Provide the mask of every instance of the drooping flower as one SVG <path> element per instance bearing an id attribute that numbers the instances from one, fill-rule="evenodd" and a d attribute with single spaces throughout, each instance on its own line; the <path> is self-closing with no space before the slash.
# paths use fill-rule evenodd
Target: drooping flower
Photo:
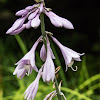
<path id="1" fill-rule="evenodd" d="M 43 11 L 43 3 L 39 4 L 34 4 L 33 6 L 29 6 L 22 10 L 21 10 L 16 13 L 16 16 L 21 16 L 21 18 L 17 19 L 14 23 L 10 29 L 7 29 L 9 30 L 5 33 L 8 34 L 13 35 L 18 34 L 23 30 L 26 28 L 27 29 L 31 27 L 36 28 L 40 25 L 40 21 L 39 17 L 40 15 Z M 29 21 L 26 23 L 24 23 L 26 19 L 28 18 Z M 23 24 L 24 24 L 24 28 L 23 29 Z"/>
<path id="2" fill-rule="evenodd" d="M 45 7 L 44 3 L 43 2 L 42 0 L 41 3 L 35 4 L 33 6 L 29 6 L 24 9 L 23 9 L 19 11 L 14 15 L 19 16 L 21 16 L 21 18 L 17 19 L 12 26 L 6 33 L 7 34 L 14 35 L 18 34 L 26 28 L 27 29 L 31 28 L 32 27 L 36 29 L 40 24 L 40 20 L 39 17 L 41 13 L 44 13 L 49 17 L 52 24 L 57 27 L 63 27 L 67 29 L 72 29 L 74 28 L 71 22 L 64 18 L 60 17 L 51 11 L 51 9 Z M 25 21 L 28 17 L 28 21 L 26 24 Z"/>
<path id="3" fill-rule="evenodd" d="M 43 60 L 41 61 L 46 61 L 47 55 L 45 47 L 45 45 L 43 44 L 40 51 L 40 58 Z M 52 59 L 55 59 L 55 57 L 51 48 L 50 47 L 50 51 Z"/>
<path id="4" fill-rule="evenodd" d="M 49 18 L 52 24 L 57 27 L 63 27 L 67 29 L 74 29 L 74 28 L 71 22 L 64 18 L 60 17 L 51 11 L 49 11 L 45 10 L 45 13 Z"/>
<path id="5" fill-rule="evenodd" d="M 41 78 L 42 72 L 42 66 L 41 69 L 40 69 L 36 78 L 33 82 L 29 85 L 24 94 L 25 94 L 25 99 L 30 100 L 34 100 L 35 97 L 37 92 L 39 83 L 39 79 Z"/>
<path id="6" fill-rule="evenodd" d="M 47 82 L 45 81 L 49 82 L 51 79 L 53 82 L 55 75 L 55 68 L 52 58 L 51 54 L 50 45 L 49 41 L 47 39 L 47 57 L 45 62 L 44 65 L 42 77 L 44 82 Z"/>
<path id="7" fill-rule="evenodd" d="M 57 45 L 60 49 L 64 58 L 66 66 L 66 72 L 69 66 L 70 67 L 71 67 L 73 71 L 76 71 L 78 69 L 74 70 L 72 66 L 74 62 L 74 60 L 79 61 L 81 61 L 80 56 L 84 55 L 84 53 L 82 54 L 78 53 L 67 47 L 66 47 L 60 43 L 57 39 L 52 36 L 51 37 L 53 40 Z"/>
<path id="8" fill-rule="evenodd" d="M 39 38 L 35 43 L 31 49 L 22 59 L 18 61 L 15 65 L 17 65 L 17 66 L 13 74 L 14 75 L 18 74 L 17 75 L 18 78 L 21 77 L 21 80 L 25 75 L 27 71 L 29 76 L 30 73 L 31 74 L 33 68 L 35 71 L 39 71 L 38 70 L 35 64 L 35 51 L 38 44 L 41 40 L 41 37 L 39 37 Z"/>

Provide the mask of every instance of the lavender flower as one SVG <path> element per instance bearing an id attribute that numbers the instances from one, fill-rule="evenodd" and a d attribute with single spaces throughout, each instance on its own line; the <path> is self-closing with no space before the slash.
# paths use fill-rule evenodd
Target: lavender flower
<path id="1" fill-rule="evenodd" d="M 17 75 L 18 78 L 21 77 L 21 80 L 25 75 L 28 70 L 28 75 L 31 74 L 33 68 L 35 71 L 39 71 L 38 70 L 35 64 L 35 51 L 38 44 L 41 40 L 41 36 L 35 43 L 31 49 L 22 59 L 18 61 L 15 65 L 17 65 L 17 66 L 13 74 L 14 75 L 18 74 Z"/>
<path id="2" fill-rule="evenodd" d="M 73 71 L 76 71 L 78 69 L 74 70 L 72 66 L 74 62 L 74 60 L 79 61 L 81 61 L 80 56 L 83 55 L 84 55 L 84 53 L 82 54 L 76 52 L 69 48 L 62 45 L 57 39 L 52 36 L 51 37 L 56 44 L 57 44 L 61 51 L 65 61 L 66 66 L 66 70 L 67 72 L 67 68 L 70 67 L 71 67 Z"/>
<path id="3" fill-rule="evenodd" d="M 19 16 L 21 16 L 21 18 L 17 19 L 12 26 L 6 33 L 7 34 L 13 35 L 18 34 L 26 28 L 27 29 L 31 28 L 32 27 L 36 29 L 40 24 L 40 20 L 39 17 L 41 13 L 44 13 L 49 17 L 52 24 L 57 27 L 63 27 L 67 29 L 74 29 L 74 28 L 71 22 L 64 18 L 60 17 L 51 11 L 51 9 L 46 8 L 44 4 L 43 5 L 43 1 L 40 2 L 42 3 L 34 4 L 33 6 L 29 6 L 24 9 L 23 9 L 19 11 L 14 15 Z M 28 18 L 28 22 L 26 23 L 24 23 L 27 18 Z"/>
<path id="4" fill-rule="evenodd" d="M 35 97 L 38 89 L 39 79 L 41 78 L 42 72 L 42 66 L 41 69 L 40 69 L 36 78 L 33 82 L 29 85 L 24 94 L 25 94 L 25 100 L 27 97 L 27 100 L 32 100 L 30 99 L 34 100 Z"/>
<path id="5" fill-rule="evenodd" d="M 74 28 L 71 22 L 64 18 L 60 17 L 51 11 L 46 11 L 45 9 L 45 13 L 49 18 L 52 24 L 57 27 L 63 27 L 67 29 L 74 29 Z"/>
<path id="6" fill-rule="evenodd" d="M 51 55 L 50 44 L 48 40 L 47 43 L 47 57 L 45 62 L 44 65 L 42 77 L 44 82 L 47 81 L 48 83 L 51 79 L 53 82 L 55 75 L 55 68 Z"/>
<path id="7" fill-rule="evenodd" d="M 45 45 L 43 44 L 41 49 L 40 52 L 40 58 L 43 60 L 41 61 L 46 61 L 47 55 L 45 47 Z M 51 48 L 50 47 L 50 51 L 52 59 L 55 59 L 55 57 Z"/>
<path id="8" fill-rule="evenodd" d="M 10 29 L 7 29 L 9 30 L 5 33 L 8 34 L 14 35 L 19 33 L 26 28 L 27 28 L 27 29 L 31 27 L 36 28 L 40 25 L 40 21 L 39 17 L 40 15 L 43 11 L 43 3 L 39 4 L 34 4 L 33 6 L 29 6 L 24 9 L 17 12 L 16 15 L 17 16 L 21 16 L 21 18 L 17 19 L 14 23 Z M 24 23 L 27 18 L 28 18 L 29 21 L 26 23 L 25 24 Z M 23 23 L 24 24 L 24 27 L 22 30 Z"/>

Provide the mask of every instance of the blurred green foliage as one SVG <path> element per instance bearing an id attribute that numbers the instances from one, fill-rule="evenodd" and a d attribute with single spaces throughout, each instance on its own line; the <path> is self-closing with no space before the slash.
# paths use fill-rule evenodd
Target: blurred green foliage
<path id="1" fill-rule="evenodd" d="M 69 78 L 71 79 L 68 79 L 65 75 L 65 73 L 62 68 L 57 76 L 59 81 L 62 80 L 63 80 L 62 84 L 62 88 L 61 89 L 64 93 L 65 94 L 67 99 L 70 100 L 99 100 L 100 96 L 99 94 L 100 88 L 100 82 L 99 84 L 100 78 L 100 74 L 95 74 L 97 75 L 90 76 L 87 67 L 90 65 L 88 64 L 87 66 L 86 62 L 87 60 L 85 55 L 82 60 L 82 65 L 79 64 L 79 68 L 77 72 L 73 72 L 69 69 L 66 73 L 68 73 L 70 77 Z M 2 47 L 2 49 L 0 51 L 2 55 L 2 59 L 0 58 L 2 61 L 2 65 L 0 65 L 1 70 L 2 74 L 0 74 L 1 75 L 0 82 L 2 83 L 2 87 L 0 87 L 0 100 L 24 100 L 24 98 L 23 94 L 26 89 L 30 83 L 34 80 L 37 74 L 34 70 L 30 76 L 25 76 L 22 80 L 18 79 L 17 78 L 17 77 L 12 75 L 12 74 L 14 70 L 13 64 L 17 61 L 17 58 L 14 58 L 14 54 L 12 52 L 8 54 L 8 52 L 6 52 L 6 45 L 4 45 L 0 44 Z M 43 99 L 46 95 L 54 90 L 52 86 L 53 84 L 54 83 L 47 84 L 42 81 L 42 78 L 40 81 L 39 87 L 35 100 L 43 100 Z M 55 65 L 63 67 L 59 59 L 60 59 L 56 52 L 56 49 L 54 47 L 51 40 L 51 46 L 54 52 L 55 57 L 56 55 Z M 38 60 L 37 66 L 39 66 L 39 67 L 43 64 L 39 57 L 39 53 L 37 51 L 36 53 L 36 60 Z M 22 50 L 24 55 L 27 50 L 24 49 L 27 47 L 21 46 L 21 45 L 20 46 Z M 19 35 L 15 36 L 16 39 L 19 43 L 20 44 L 20 42 L 18 41 L 22 41 L 21 39 Z M 69 71 L 75 76 L 70 76 Z M 57 100 L 56 96 L 53 100 Z M 5 55 L 7 55 L 6 58 L 5 60 Z M 24 46 L 23 42 L 21 42 L 21 44 L 23 44 Z M 77 64 L 79 63 L 81 63 L 81 62 L 77 62 Z M 25 48 L 23 49 L 22 49 L 23 47 Z M 1 41 L 0 43 L 2 43 Z"/>

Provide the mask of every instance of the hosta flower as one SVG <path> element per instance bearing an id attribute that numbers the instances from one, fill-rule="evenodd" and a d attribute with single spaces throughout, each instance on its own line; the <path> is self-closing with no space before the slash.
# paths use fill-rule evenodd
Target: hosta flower
<path id="1" fill-rule="evenodd" d="M 51 54 L 50 45 L 49 41 L 47 41 L 47 57 L 45 62 L 44 65 L 42 77 L 44 82 L 47 81 L 48 83 L 51 79 L 53 82 L 55 75 L 55 68 L 52 58 Z"/>
<path id="2" fill-rule="evenodd" d="M 45 47 L 45 45 L 43 44 L 40 51 L 40 58 L 43 60 L 41 61 L 46 61 L 47 55 Z M 50 51 L 52 59 L 55 59 L 55 57 L 51 48 L 50 47 Z"/>
<path id="3" fill-rule="evenodd" d="M 17 19 L 14 23 L 10 29 L 7 29 L 9 30 L 5 33 L 8 34 L 14 35 L 19 33 L 26 28 L 27 29 L 31 27 L 36 28 L 40 25 L 40 21 L 39 17 L 40 15 L 43 11 L 43 3 L 39 4 L 34 4 L 33 6 L 29 6 L 24 9 L 17 12 L 16 15 L 17 16 L 21 16 L 21 18 Z M 27 18 L 28 18 L 28 22 L 26 23 L 24 23 Z M 23 26 L 24 24 L 24 28 Z"/>
<path id="4" fill-rule="evenodd" d="M 83 55 L 84 55 L 84 53 L 82 54 L 76 52 L 69 48 L 62 45 L 57 39 L 52 36 L 51 37 L 56 44 L 57 44 L 61 51 L 65 61 L 66 66 L 66 70 L 67 72 L 67 68 L 70 67 L 71 67 L 73 71 L 75 71 L 72 66 L 74 62 L 74 60 L 79 61 L 81 61 L 80 56 Z"/>
<path id="5" fill-rule="evenodd" d="M 39 83 L 39 79 L 41 78 L 42 72 L 42 67 L 39 71 L 37 76 L 35 80 L 29 85 L 24 94 L 25 94 L 25 99 L 30 100 L 34 100 L 35 97 L 37 92 Z"/>
<path id="6" fill-rule="evenodd" d="M 74 29 L 74 28 L 71 22 L 64 18 L 60 17 L 51 11 L 46 11 L 45 9 L 45 13 L 49 18 L 52 24 L 57 27 L 63 27 L 67 29 Z"/>
<path id="7" fill-rule="evenodd" d="M 49 18 L 52 24 L 57 27 L 63 27 L 67 29 L 72 29 L 74 28 L 71 22 L 64 18 L 60 17 L 51 11 L 51 9 L 45 7 L 44 3 L 43 2 L 42 0 L 41 3 L 35 4 L 33 6 L 29 6 L 24 9 L 23 9 L 19 11 L 14 15 L 19 16 L 21 16 L 21 18 L 17 19 L 12 26 L 6 33 L 7 34 L 13 35 L 18 34 L 26 28 L 27 29 L 31 28 L 32 27 L 36 29 L 40 24 L 40 19 L 39 17 L 41 13 L 45 13 Z M 28 22 L 25 23 L 25 20 L 28 19 Z"/>
<path id="8" fill-rule="evenodd" d="M 25 75 L 27 71 L 29 76 L 30 73 L 31 74 L 33 68 L 35 71 L 39 71 L 38 70 L 35 64 L 35 51 L 38 44 L 41 40 L 41 36 L 35 43 L 31 49 L 22 59 L 18 61 L 15 65 L 17 65 L 17 66 L 13 74 L 14 75 L 18 74 L 17 75 L 18 78 L 21 77 L 21 80 Z"/>

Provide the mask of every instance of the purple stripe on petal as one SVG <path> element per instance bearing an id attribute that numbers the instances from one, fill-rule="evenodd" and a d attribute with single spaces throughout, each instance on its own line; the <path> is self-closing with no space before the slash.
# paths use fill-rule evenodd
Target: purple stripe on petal
<path id="1" fill-rule="evenodd" d="M 14 24 L 12 25 L 12 29 L 13 31 L 21 27 L 26 19 L 28 17 L 26 16 L 21 18 L 20 18 L 16 20 Z"/>
<path id="2" fill-rule="evenodd" d="M 6 34 L 14 35 L 18 34 L 24 30 L 25 28 L 25 24 L 22 24 L 24 25 L 20 28 L 10 33 L 8 33 Z"/>
<path id="3" fill-rule="evenodd" d="M 37 10 L 29 15 L 28 20 L 32 20 L 35 16 L 36 18 L 36 16 L 39 11 L 39 9 L 37 9 Z"/>
<path id="4" fill-rule="evenodd" d="M 7 34 L 9 34 L 13 32 L 12 27 L 8 29 L 6 33 Z"/>

